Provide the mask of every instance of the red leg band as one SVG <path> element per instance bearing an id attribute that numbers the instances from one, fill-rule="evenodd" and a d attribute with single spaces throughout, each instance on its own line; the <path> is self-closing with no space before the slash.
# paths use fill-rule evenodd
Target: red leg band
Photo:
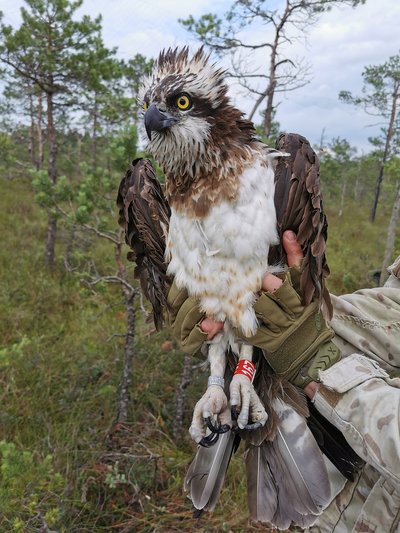
<path id="1" fill-rule="evenodd" d="M 241 359 L 238 363 L 235 370 L 234 375 L 240 374 L 244 375 L 251 381 L 253 380 L 256 368 L 254 364 L 252 362 L 245 359 Z"/>

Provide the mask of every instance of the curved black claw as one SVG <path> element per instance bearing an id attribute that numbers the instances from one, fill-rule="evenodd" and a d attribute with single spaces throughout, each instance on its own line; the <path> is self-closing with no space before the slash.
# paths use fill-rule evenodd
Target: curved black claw
<path id="1" fill-rule="evenodd" d="M 211 433 L 211 434 L 205 437 L 204 436 L 198 444 L 202 446 L 208 448 L 214 445 L 218 441 L 219 437 L 219 433 Z"/>
<path id="2" fill-rule="evenodd" d="M 246 430 L 248 430 L 253 431 L 258 429 L 262 427 L 262 424 L 259 422 L 254 422 L 256 423 L 251 423 L 246 425 L 244 428 Z"/>
<path id="3" fill-rule="evenodd" d="M 218 422 L 215 426 L 212 421 L 211 417 L 207 417 L 206 419 L 205 417 L 205 422 L 209 430 L 214 434 L 214 433 L 221 434 L 225 433 L 230 430 L 230 426 L 227 424 L 222 425 Z"/>
<path id="4" fill-rule="evenodd" d="M 239 413 L 238 407 L 236 405 L 232 405 L 231 408 L 231 417 L 233 421 L 236 421 L 238 419 Z"/>
<path id="5" fill-rule="evenodd" d="M 262 425 L 259 421 L 254 423 L 250 423 L 246 425 L 243 429 L 246 430 L 253 431 L 258 429 L 262 427 Z M 238 406 L 232 404 L 231 409 L 231 417 L 233 421 L 237 421 L 239 414 Z M 237 425 L 231 429 L 235 432 L 241 431 Z"/>
<path id="6" fill-rule="evenodd" d="M 204 420 L 209 430 L 213 433 L 219 433 L 219 423 L 216 423 L 216 425 L 214 425 L 213 421 L 210 416 L 204 419 Z"/>
<path id="7" fill-rule="evenodd" d="M 211 432 L 208 436 L 202 438 L 199 444 L 204 447 L 210 447 L 214 445 L 219 439 L 219 435 L 227 432 L 231 429 L 229 425 L 225 424 L 221 425 L 220 423 L 214 424 L 210 416 L 205 418 L 205 422 L 208 428 Z"/>

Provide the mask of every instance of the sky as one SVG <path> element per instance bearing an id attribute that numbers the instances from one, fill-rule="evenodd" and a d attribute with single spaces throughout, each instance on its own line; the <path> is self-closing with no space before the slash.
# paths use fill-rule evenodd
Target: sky
<path id="1" fill-rule="evenodd" d="M 288 51 L 291 58 L 303 58 L 311 67 L 310 83 L 295 91 L 277 95 L 277 117 L 282 130 L 300 133 L 309 138 L 312 143 L 319 143 L 323 131 L 325 142 L 337 137 L 345 138 L 362 153 L 371 149 L 367 138 L 378 133 L 377 119 L 366 114 L 363 110 L 340 102 L 338 96 L 339 90 L 348 90 L 355 94 L 360 94 L 362 89 L 362 73 L 365 66 L 381 64 L 400 51 L 400 0 L 367 0 L 366 4 L 353 9 L 348 7 L 337 7 L 322 15 L 318 22 L 307 30 L 307 34 L 301 39 L 295 40 Z M 101 13 L 103 18 L 103 38 L 108 47 L 117 47 L 119 57 L 128 59 L 138 53 L 155 58 L 163 47 L 188 45 L 195 51 L 199 43 L 177 22 L 179 18 L 186 19 L 191 13 L 195 18 L 210 12 L 222 15 L 228 10 L 232 2 L 224 0 L 115 0 L 85 0 L 79 12 L 95 16 Z M 0 0 L 0 9 L 4 15 L 4 22 L 16 26 L 20 23 L 19 9 L 25 3 L 21 0 Z M 230 88 L 230 95 L 237 106 L 246 113 L 250 112 L 255 98 L 244 93 L 242 88 L 234 84 Z M 241 36 L 248 42 L 253 42 L 266 31 L 264 27 L 256 27 Z M 266 64 L 261 56 L 253 54 L 250 61 L 253 66 L 261 68 Z M 284 0 L 270 0 L 267 6 L 272 8 L 281 6 Z M 262 122 L 259 116 L 256 122 Z"/>

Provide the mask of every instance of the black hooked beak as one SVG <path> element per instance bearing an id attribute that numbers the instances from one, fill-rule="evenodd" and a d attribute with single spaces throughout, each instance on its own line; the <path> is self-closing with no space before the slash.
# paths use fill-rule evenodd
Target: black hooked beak
<path id="1" fill-rule="evenodd" d="M 145 127 L 149 140 L 151 140 L 151 131 L 160 131 L 173 125 L 177 123 L 177 119 L 174 118 L 165 112 L 161 112 L 155 104 L 151 104 L 146 112 L 144 116 L 144 121 Z"/>

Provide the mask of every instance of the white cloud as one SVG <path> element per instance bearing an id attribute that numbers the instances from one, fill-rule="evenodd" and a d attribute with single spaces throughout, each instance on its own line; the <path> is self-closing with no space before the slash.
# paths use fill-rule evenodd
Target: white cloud
<path id="1" fill-rule="evenodd" d="M 311 29 L 308 39 L 309 44 L 307 57 L 313 66 L 313 79 L 307 86 L 289 95 L 279 108 L 278 118 L 284 126 L 301 132 L 314 141 L 318 140 L 321 130 L 325 127 L 327 137 L 339 136 L 344 137 L 362 149 L 369 149 L 368 137 L 378 132 L 378 127 L 367 127 L 374 121 L 361 110 L 340 102 L 337 97 L 340 90 L 349 90 L 358 95 L 362 88 L 362 72 L 365 66 L 383 63 L 391 56 L 399 52 L 400 44 L 400 36 L 397 23 L 400 19 L 400 3 L 389 0 L 375 1 L 371 0 L 356 9 L 336 8 L 322 17 L 319 23 Z"/>
<path id="2" fill-rule="evenodd" d="M 315 142 L 319 139 L 322 129 L 326 128 L 327 137 L 339 136 L 347 138 L 350 142 L 364 149 L 368 148 L 367 137 L 377 132 L 377 128 L 365 128 L 372 120 L 361 111 L 339 102 L 337 93 L 344 88 L 358 94 L 361 90 L 363 68 L 367 65 L 382 63 L 400 50 L 400 34 L 398 28 L 400 17 L 400 2 L 391 0 L 367 0 L 366 4 L 355 9 L 347 8 L 335 8 L 323 15 L 318 23 L 309 29 L 307 36 L 308 45 L 304 46 L 304 40 L 294 41 L 291 52 L 292 57 L 304 57 L 312 66 L 312 82 L 300 89 L 279 97 L 278 118 L 284 129 L 301 132 Z M 126 59 L 138 53 L 154 58 L 163 47 L 191 44 L 194 49 L 198 45 L 178 22 L 178 18 L 186 18 L 191 14 L 197 17 L 208 12 L 223 13 L 229 9 L 231 0 L 194 0 L 190 2 L 177 0 L 85 0 L 80 12 L 95 16 L 101 12 L 103 16 L 104 40 L 109 47 L 118 46 L 119 56 Z M 20 0 L 1 0 L 1 9 L 5 15 L 5 21 L 14 25 L 20 23 L 19 8 L 24 3 Z M 246 112 L 250 111 L 254 100 L 245 95 L 236 84 L 231 84 L 231 93 L 236 104 Z M 266 27 L 261 27 L 247 34 L 249 42 L 266 35 Z M 252 54 L 252 64 L 262 66 L 264 60 Z M 277 6 L 284 0 L 276 0 Z"/>
<path id="3" fill-rule="evenodd" d="M 178 19 L 186 19 L 191 13 L 195 16 L 217 9 L 225 2 L 208 0 L 193 0 L 189 3 L 175 0 L 140 0 L 115 0 L 111 3 L 107 0 L 86 0 L 80 11 L 90 14 L 103 13 L 104 36 L 107 44 L 119 46 L 121 57 L 129 57 L 137 53 L 141 53 L 147 56 L 157 56 L 161 48 L 186 44 L 190 39 L 188 34 L 179 23 Z"/>

